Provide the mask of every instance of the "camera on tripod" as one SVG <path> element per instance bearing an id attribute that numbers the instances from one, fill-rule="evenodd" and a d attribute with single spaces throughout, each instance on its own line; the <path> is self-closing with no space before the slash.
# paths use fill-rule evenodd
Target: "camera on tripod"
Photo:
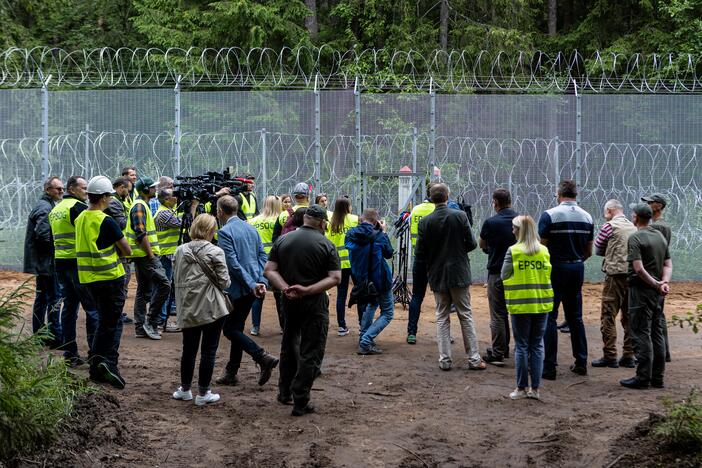
<path id="1" fill-rule="evenodd" d="M 252 178 L 233 177 L 230 168 L 222 172 L 210 171 L 198 176 L 176 176 L 176 181 L 174 185 L 173 195 L 183 202 L 197 200 L 204 204 L 208 202 L 215 203 L 217 198 L 217 193 L 223 188 L 229 188 L 231 195 L 237 195 L 246 189 L 246 185 L 254 183 Z"/>

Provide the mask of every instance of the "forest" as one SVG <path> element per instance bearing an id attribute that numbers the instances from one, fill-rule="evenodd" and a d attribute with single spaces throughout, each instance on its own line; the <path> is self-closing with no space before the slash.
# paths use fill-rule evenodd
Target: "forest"
<path id="1" fill-rule="evenodd" d="M 496 51 L 577 51 L 586 56 L 596 51 L 622 53 L 697 54 L 702 48 L 702 0 L 302 0 L 0 0 L 0 48 L 47 46 L 70 50 L 99 48 L 240 47 L 244 49 L 259 47 L 273 48 L 329 45 L 338 50 L 374 48 L 413 50 L 423 53 L 435 50 Z"/>

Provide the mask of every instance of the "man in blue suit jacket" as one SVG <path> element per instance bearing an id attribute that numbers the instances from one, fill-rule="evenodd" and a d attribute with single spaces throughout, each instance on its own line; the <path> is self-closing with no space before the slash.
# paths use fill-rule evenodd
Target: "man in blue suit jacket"
<path id="1" fill-rule="evenodd" d="M 219 199 L 217 205 L 217 214 L 222 226 L 218 233 L 218 244 L 224 251 L 231 281 L 231 285 L 226 291 L 232 303 L 232 310 L 228 316 L 223 327 L 223 333 L 231 341 L 230 358 L 223 374 L 215 381 L 221 385 L 236 385 L 238 372 L 241 362 L 243 351 L 250 355 L 260 368 L 259 385 L 264 385 L 269 379 L 279 360 L 260 347 L 249 337 L 243 333 L 247 317 L 256 298 L 265 296 L 267 281 L 262 272 L 267 259 L 260 236 L 254 227 L 237 217 L 238 203 L 234 197 L 227 195 Z"/>

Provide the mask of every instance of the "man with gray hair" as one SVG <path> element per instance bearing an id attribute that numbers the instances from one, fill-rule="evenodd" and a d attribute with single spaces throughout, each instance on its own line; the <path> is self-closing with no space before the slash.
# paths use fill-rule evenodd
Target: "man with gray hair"
<path id="1" fill-rule="evenodd" d="M 603 357 L 592 362 L 592 367 L 607 367 L 616 368 L 620 366 L 630 368 L 635 367 L 634 352 L 629 331 L 628 297 L 627 274 L 628 269 L 627 254 L 627 244 L 629 236 L 636 231 L 636 227 L 624 215 L 622 204 L 616 198 L 607 201 L 604 207 L 604 217 L 606 221 L 600 229 L 595 242 L 595 254 L 603 257 L 602 270 L 605 274 L 604 286 L 602 292 L 601 315 L 601 330 L 603 341 Z M 620 318 L 624 334 L 622 357 L 617 362 L 616 338 L 617 340 L 616 317 L 621 310 Z"/>

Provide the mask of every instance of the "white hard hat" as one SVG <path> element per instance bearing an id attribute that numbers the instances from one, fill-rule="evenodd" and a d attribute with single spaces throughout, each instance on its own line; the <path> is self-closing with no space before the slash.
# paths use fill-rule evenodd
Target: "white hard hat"
<path id="1" fill-rule="evenodd" d="M 88 181 L 87 188 L 87 193 L 90 194 L 102 195 L 103 194 L 115 194 L 111 181 L 105 176 L 95 176 Z"/>

